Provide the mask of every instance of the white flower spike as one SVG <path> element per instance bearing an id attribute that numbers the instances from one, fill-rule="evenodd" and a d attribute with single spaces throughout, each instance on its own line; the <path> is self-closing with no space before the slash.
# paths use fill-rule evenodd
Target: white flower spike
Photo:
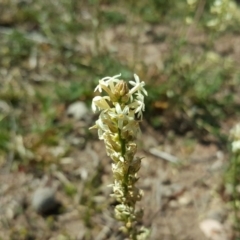
<path id="1" fill-rule="evenodd" d="M 145 110 L 144 95 L 147 96 L 147 92 L 145 89 L 145 82 L 140 80 L 138 76 L 134 74 L 135 81 L 129 81 L 129 84 L 133 87 L 129 89 L 128 83 L 118 79 L 121 75 L 121 74 L 110 77 L 106 77 L 100 80 L 98 85 L 94 90 L 103 93 L 102 89 L 108 96 L 97 96 L 93 98 L 92 105 L 93 112 L 100 111 L 100 115 L 96 123 L 91 129 L 97 128 L 98 130 L 99 139 L 104 140 L 106 147 L 107 155 L 111 157 L 113 161 L 112 168 L 114 180 L 112 197 L 113 195 L 119 203 L 115 209 L 115 214 L 116 218 L 125 224 L 122 228 L 123 232 L 127 233 L 130 240 L 137 239 L 145 240 L 149 234 L 149 230 L 145 228 L 138 229 L 137 223 L 140 219 L 142 215 L 135 208 L 136 202 L 140 200 L 143 194 L 141 190 L 139 190 L 134 184 L 138 181 L 137 172 L 139 171 L 141 163 L 141 158 L 135 158 L 134 156 L 137 150 L 136 138 L 140 130 L 139 123 L 142 119 L 143 111 Z"/>

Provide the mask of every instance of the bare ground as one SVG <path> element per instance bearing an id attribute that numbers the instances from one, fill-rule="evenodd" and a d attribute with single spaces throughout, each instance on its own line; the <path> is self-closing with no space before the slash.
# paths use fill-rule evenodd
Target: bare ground
<path id="1" fill-rule="evenodd" d="M 124 238 L 118 230 L 119 224 L 113 219 L 113 210 L 114 200 L 108 196 L 112 190 L 107 186 L 112 183 L 111 170 L 111 161 L 106 155 L 103 143 L 98 140 L 90 139 L 81 150 L 75 149 L 69 153 L 67 157 L 61 158 L 56 162 L 47 164 L 41 170 L 35 169 L 37 165 L 21 166 L 17 169 L 11 169 L 14 155 L 0 172 L 0 240 L 19 240 L 34 239 L 38 240 L 91 239 L 97 240 L 110 239 L 122 240 Z M 199 227 L 201 222 L 206 219 L 216 219 L 224 228 L 225 238 L 216 238 L 215 240 L 228 240 L 233 239 L 232 226 L 232 213 L 227 203 L 228 195 L 223 185 L 223 174 L 228 164 L 229 157 L 226 151 L 211 141 L 207 144 L 202 143 L 193 137 L 183 136 L 167 136 L 145 124 L 142 138 L 140 140 L 138 155 L 144 157 L 140 174 L 139 187 L 144 190 L 145 194 L 140 204 L 145 210 L 143 224 L 151 229 L 151 240 L 208 240 Z M 103 39 L 101 49 L 109 51 L 118 56 L 119 61 L 136 64 L 135 68 L 144 71 L 140 65 L 144 63 L 147 67 L 147 76 L 154 77 L 158 71 L 164 71 L 163 58 L 169 50 L 169 44 L 165 41 L 154 43 L 153 38 L 160 35 L 177 34 L 166 27 L 140 25 L 130 29 L 131 36 L 127 35 L 130 30 L 123 26 L 104 31 L 100 34 Z M 38 214 L 32 209 L 31 202 L 34 191 L 41 186 L 49 186 L 55 188 L 57 197 L 61 204 L 61 209 L 53 215 L 45 216 Z M 227 36 L 219 39 L 215 44 L 216 50 L 221 54 L 229 53 L 235 61 L 239 63 L 239 36 Z M 94 52 L 94 40 L 87 34 L 78 35 L 76 49 L 82 49 L 83 53 Z M 153 148 L 160 152 L 168 153 L 177 158 L 177 163 L 174 164 L 149 152 Z M 205 35 L 193 33 L 189 38 L 193 45 L 201 45 L 205 40 Z M 232 124 L 223 124 L 223 129 L 226 133 Z M 44 153 L 44 149 L 40 149 L 40 155 Z M 200 47 L 195 51 L 202 51 Z"/>
<path id="2" fill-rule="evenodd" d="M 44 175 L 36 175 L 23 169 L 9 174 L 5 173 L 1 174 L 0 179 L 1 207 L 0 238 L 5 240 L 12 239 L 123 239 L 117 229 L 118 224 L 113 217 L 113 200 L 109 196 L 111 190 L 107 185 L 112 182 L 110 160 L 106 155 L 103 143 L 99 141 L 89 141 L 85 149 L 72 153 L 68 160 L 64 159 L 58 168 L 54 163 L 47 169 Z M 229 208 L 223 199 L 221 190 L 222 186 L 222 175 L 226 166 L 227 160 L 225 153 L 214 144 L 204 145 L 185 138 L 176 137 L 172 143 L 162 137 L 160 132 L 155 132 L 151 129 L 143 133 L 141 147 L 137 155 L 144 157 L 140 174 L 139 187 L 145 191 L 141 204 L 145 211 L 143 223 L 151 229 L 151 240 L 170 240 L 174 239 L 183 240 L 200 240 L 207 239 L 199 228 L 199 224 L 203 219 L 214 218 L 222 222 L 227 235 L 227 239 L 231 239 L 231 221 Z M 36 213 L 31 206 L 31 198 L 35 189 L 42 185 L 49 186 L 55 186 L 57 190 L 57 197 L 63 206 L 61 212 L 54 215 L 44 217 Z M 178 158 L 178 162 L 174 164 L 148 153 L 150 148 L 155 148 L 173 155 Z M 69 196 L 64 189 L 68 182 L 76 187 L 76 194 Z M 83 190 L 90 181 L 97 177 L 96 189 L 89 189 L 90 193 Z M 92 201 L 83 201 L 87 196 Z"/>

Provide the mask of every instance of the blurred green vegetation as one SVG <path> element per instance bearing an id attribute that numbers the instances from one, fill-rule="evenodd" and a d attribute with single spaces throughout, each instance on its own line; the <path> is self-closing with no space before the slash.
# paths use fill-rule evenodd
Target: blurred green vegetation
<path id="1" fill-rule="evenodd" d="M 240 198 L 239 189 L 240 184 L 239 186 L 240 178 L 239 180 L 240 172 L 240 160 L 239 153 L 232 153 L 231 156 L 231 161 L 227 170 L 225 174 L 225 181 L 227 190 L 230 192 L 230 196 L 229 202 L 234 210 L 234 227 L 236 232 L 236 236 L 234 237 L 240 237 L 240 218 L 239 213 L 240 207 L 239 196 Z"/>
<path id="2" fill-rule="evenodd" d="M 185 1 L 161 0 L 127 1 L 93 0 L 89 1 L 63 0 L 55 1 L 37 0 L 9 1 L 0 1 L 0 141 L 0 166 L 4 166 L 13 153 L 18 160 L 12 169 L 16 169 L 23 165 L 27 170 L 30 162 L 37 163 L 41 170 L 50 162 L 58 160 L 52 156 L 47 156 L 42 147 L 58 146 L 62 140 L 74 133 L 71 122 L 65 119 L 65 111 L 68 105 L 77 100 L 85 101 L 89 106 L 94 95 L 93 90 L 99 78 L 121 73 L 123 79 L 129 79 L 136 73 L 146 82 L 149 96 L 146 100 L 146 120 L 158 131 L 164 134 L 171 130 L 180 135 L 190 134 L 194 138 L 205 142 L 214 141 L 225 148 L 229 130 L 221 127 L 230 120 L 238 118 L 240 111 L 238 98 L 240 89 L 239 53 L 236 47 L 239 41 L 239 21 L 235 18 L 222 30 L 207 27 L 207 22 L 217 17 L 210 11 L 215 1 Z M 20 154 L 16 146 L 16 138 L 32 153 Z M 66 187 L 67 194 L 75 195 L 75 188 Z M 146 52 L 149 45 L 155 51 Z M 34 156 L 40 154 L 41 163 Z M 63 152 L 63 157 L 69 151 L 69 147 Z"/>
<path id="3" fill-rule="evenodd" d="M 94 94 L 93 90 L 99 78 L 122 73 L 123 79 L 130 79 L 135 71 L 146 83 L 149 93 L 147 100 L 146 120 L 154 127 L 165 132 L 171 129 L 178 134 L 185 134 L 190 132 L 201 141 L 207 141 L 213 137 L 219 144 L 226 143 L 226 133 L 222 132 L 221 125 L 230 117 L 234 118 L 239 115 L 238 108 L 237 94 L 239 90 L 240 72 L 238 67 L 239 59 L 234 51 L 235 47 L 226 43 L 239 37 L 235 30 L 238 19 L 233 18 L 230 28 L 226 27 L 224 31 L 212 28 L 207 28 L 207 21 L 216 18 L 215 14 L 210 13 L 215 1 L 179 1 L 151 0 L 146 6 L 146 1 L 137 2 L 133 1 L 66 1 L 62 0 L 57 2 L 41 1 L 1 2 L 0 32 L 1 36 L 0 41 L 0 69 L 1 79 L 0 98 L 10 109 L 2 113 L 0 125 L 1 152 L 5 153 L 13 134 L 27 135 L 35 131 L 47 131 L 58 128 L 67 134 L 72 128 L 61 123 L 60 109 L 64 109 L 73 102 L 79 100 L 85 101 L 89 105 Z M 144 53 L 146 46 L 152 46 L 158 54 L 156 57 L 153 52 Z M 186 23 L 186 19 L 191 19 L 191 24 Z"/>

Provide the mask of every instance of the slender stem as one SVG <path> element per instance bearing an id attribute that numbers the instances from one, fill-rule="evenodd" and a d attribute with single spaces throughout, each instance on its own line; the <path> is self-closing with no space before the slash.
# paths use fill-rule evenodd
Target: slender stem
<path id="1" fill-rule="evenodd" d="M 122 139 L 121 135 L 121 131 L 122 130 L 118 129 L 118 136 L 121 146 L 121 155 L 124 159 L 125 161 L 124 155 L 125 157 L 126 149 L 126 144 L 124 139 Z M 128 190 L 128 170 L 124 175 L 124 179 L 123 183 L 125 191 L 125 195 L 127 194 Z"/>
<path id="2" fill-rule="evenodd" d="M 125 161 L 124 155 L 125 157 L 126 149 L 126 142 L 121 136 L 121 131 L 122 130 L 118 129 L 118 136 L 121 146 L 121 154 Z M 124 174 L 123 184 L 125 192 L 124 193 L 125 196 L 129 195 L 128 194 L 128 190 L 129 170 L 129 166 Z M 127 228 L 128 230 L 128 234 L 131 240 L 137 240 L 137 232 L 132 221 L 131 225 L 133 225 L 129 228 Z M 133 207 L 134 210 L 134 206 L 129 202 L 127 198 L 126 198 L 125 204 L 129 207 Z"/>
<path id="3" fill-rule="evenodd" d="M 118 127 L 118 134 L 119 140 L 121 144 L 121 154 L 124 158 L 124 156 L 126 152 L 126 145 L 125 147 L 126 144 L 124 139 L 122 139 L 121 135 L 121 131 Z"/>
<path id="4" fill-rule="evenodd" d="M 237 182 L 238 174 L 238 167 L 239 169 L 238 163 L 239 165 L 238 161 L 240 156 L 239 155 L 238 153 L 236 156 L 234 156 L 233 162 L 234 160 L 233 167 L 233 182 L 234 190 L 233 188 L 234 193 L 233 191 L 234 203 L 234 210 L 236 226 L 236 229 L 239 233 L 240 231 L 239 220 L 238 213 L 239 209 L 238 202 L 238 194 L 237 190 L 238 180 Z"/>

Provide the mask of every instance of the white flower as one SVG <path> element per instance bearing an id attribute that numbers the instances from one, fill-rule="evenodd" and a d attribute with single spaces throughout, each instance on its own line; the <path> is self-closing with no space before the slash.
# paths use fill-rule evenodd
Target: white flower
<path id="1" fill-rule="evenodd" d="M 141 132 L 139 126 L 138 122 L 134 119 L 130 121 L 128 121 L 128 122 L 123 128 L 121 131 L 122 133 L 122 137 L 125 138 L 132 137 L 134 140 L 140 132 Z"/>
<path id="2" fill-rule="evenodd" d="M 100 140 L 101 138 L 101 140 L 105 138 L 103 136 L 105 132 L 109 132 L 109 128 L 108 125 L 104 124 L 101 118 L 99 118 L 96 122 L 96 126 L 98 129 L 98 134 Z"/>
<path id="3" fill-rule="evenodd" d="M 121 74 L 117 74 L 119 75 L 116 75 L 112 77 L 105 77 L 100 80 L 99 81 L 99 85 L 97 85 L 97 86 L 94 91 L 94 92 L 98 90 L 100 91 L 98 92 L 102 92 L 102 90 L 101 86 L 103 85 L 107 87 L 110 86 L 110 88 L 112 91 L 114 86 L 113 83 L 116 82 L 116 83 L 120 81 L 119 79 L 116 79 L 121 76 Z"/>
<path id="4" fill-rule="evenodd" d="M 145 110 L 144 97 L 142 94 L 138 94 L 135 100 L 135 103 L 137 103 L 137 108 L 135 109 L 135 113 L 137 113 L 137 116 L 141 118 L 139 119 L 142 119 L 142 112 Z"/>
<path id="5" fill-rule="evenodd" d="M 106 133 L 104 136 L 104 140 L 107 147 L 107 148 L 111 149 L 116 152 L 121 152 L 121 145 L 119 141 L 118 140 L 118 134 Z"/>
<path id="6" fill-rule="evenodd" d="M 91 105 L 93 112 L 97 112 L 95 111 L 100 110 L 109 109 L 110 107 L 107 101 L 105 100 L 110 100 L 108 96 L 100 97 L 102 96 L 97 96 L 93 98 L 92 103 L 92 107 Z"/>
<path id="7" fill-rule="evenodd" d="M 124 173 L 123 168 L 119 165 L 123 163 L 119 162 L 115 164 L 114 162 L 112 165 L 112 171 L 114 175 L 115 179 L 119 181 L 120 180 L 124 177 Z"/>
<path id="8" fill-rule="evenodd" d="M 120 80 L 116 78 L 121 76 L 121 74 L 117 75 L 116 75 L 112 77 L 106 77 L 99 80 L 99 84 L 98 85 L 95 89 L 94 91 L 97 91 L 102 92 L 102 90 L 103 90 L 108 93 L 109 96 L 113 99 L 114 99 L 114 95 L 113 94 L 115 85 L 114 86 L 114 82 L 116 85 L 116 83 L 120 82 Z"/>
<path id="9" fill-rule="evenodd" d="M 115 112 L 111 111 L 110 110 L 109 114 L 112 118 L 116 118 L 118 127 L 118 129 L 122 129 L 123 127 L 124 121 L 128 121 L 129 119 L 128 113 L 129 111 L 129 107 L 127 106 L 126 105 L 122 111 L 122 109 L 119 103 L 116 103 L 115 108 Z"/>
<path id="10" fill-rule="evenodd" d="M 130 96 L 137 91 L 140 92 L 142 91 L 146 96 L 148 95 L 146 90 L 144 89 L 145 83 L 143 80 L 141 83 L 139 77 L 135 74 L 134 73 L 135 82 L 133 81 L 129 81 L 129 83 L 133 86 L 134 86 L 129 92 L 129 94 Z"/>
<path id="11" fill-rule="evenodd" d="M 235 153 L 240 151 L 240 140 L 232 142 L 232 152 L 234 152 Z"/>
<path id="12" fill-rule="evenodd" d="M 124 162 L 124 159 L 120 152 L 117 152 L 115 151 L 110 147 L 109 146 L 106 142 L 106 145 L 107 155 L 111 157 L 111 159 L 115 162 L 120 162 L 118 161 Z"/>
<path id="13" fill-rule="evenodd" d="M 119 197 L 124 197 L 124 190 L 121 183 L 115 180 L 113 187 L 113 190 L 114 194 L 118 196 Z"/>
<path id="14" fill-rule="evenodd" d="M 237 124 L 236 126 L 231 129 L 230 134 L 232 139 L 236 140 L 240 140 L 240 124 Z"/>
<path id="15" fill-rule="evenodd" d="M 137 116 L 138 118 L 142 119 L 142 113 L 145 109 L 144 98 L 144 96 L 140 93 L 139 92 L 135 94 L 136 96 L 136 97 L 131 104 L 129 104 L 130 109 L 132 109 Z"/>

